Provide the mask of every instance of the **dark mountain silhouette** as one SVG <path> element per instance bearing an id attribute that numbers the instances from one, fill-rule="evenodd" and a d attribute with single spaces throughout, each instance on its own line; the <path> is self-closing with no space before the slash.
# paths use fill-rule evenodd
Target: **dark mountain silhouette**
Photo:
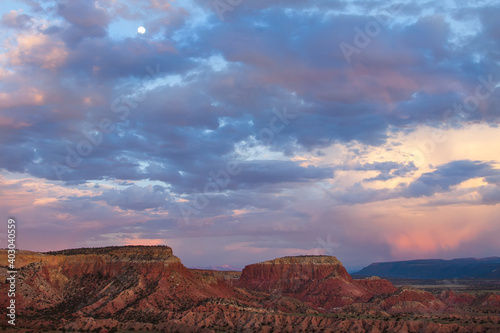
<path id="1" fill-rule="evenodd" d="M 462 258 L 449 260 L 435 259 L 429 259 L 389 262 L 373 263 L 353 275 L 372 276 L 374 275 L 382 277 L 399 278 L 424 279 L 500 279 L 500 257 L 478 258 Z"/>

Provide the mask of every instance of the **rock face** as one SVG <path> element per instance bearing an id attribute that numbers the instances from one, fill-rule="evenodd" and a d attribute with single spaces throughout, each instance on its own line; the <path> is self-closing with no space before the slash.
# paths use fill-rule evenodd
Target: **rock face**
<path id="1" fill-rule="evenodd" d="M 382 279 L 354 281 L 337 258 L 330 256 L 298 256 L 294 257 L 286 257 L 246 266 L 241 275 L 238 285 L 247 289 L 284 294 L 301 300 L 312 306 L 329 310 L 359 301 L 368 301 L 373 295 L 393 292 L 395 289 L 390 282 Z"/>
<path id="2" fill-rule="evenodd" d="M 214 284 L 207 283 L 186 268 L 167 246 L 129 246 L 125 247 L 110 247 L 94 249 L 78 249 L 47 253 L 19 252 L 17 258 L 18 278 L 16 300 L 19 307 L 25 310 L 20 320 L 35 320 L 41 311 L 52 320 L 74 315 L 98 317 L 112 317 L 118 321 L 137 320 L 157 321 L 165 311 L 179 311 L 190 308 L 202 301 L 211 298 L 222 298 L 226 297 L 238 300 L 244 303 L 253 301 L 251 296 L 241 294 L 234 288 L 217 280 Z M 0 295 L 0 304 L 7 305 L 6 291 Z M 3 260 L 8 256 L 2 255 Z"/>
<path id="3" fill-rule="evenodd" d="M 321 280 L 329 277 L 333 277 L 351 282 L 352 278 L 347 272 L 340 261 L 336 258 L 331 256 L 295 256 L 293 257 L 285 257 L 254 264 L 246 266 L 243 270 L 240 280 L 261 289 L 269 289 L 267 285 L 276 282 L 288 280 L 291 281 L 296 281 L 314 279 Z"/>
<path id="4" fill-rule="evenodd" d="M 379 305 L 381 308 L 389 313 L 413 313 L 420 314 L 442 312 L 447 307 L 445 303 L 435 297 L 435 296 L 428 292 L 409 287 L 402 287 L 382 301 Z"/>
<path id="5" fill-rule="evenodd" d="M 369 292 L 373 295 L 381 295 L 393 293 L 397 289 L 392 283 L 387 280 L 376 277 L 372 277 L 368 278 L 356 280 L 355 279 L 355 283 L 359 285 Z"/>
<path id="6" fill-rule="evenodd" d="M 492 294 L 476 295 L 444 292 L 436 296 L 428 292 L 408 287 L 395 288 L 389 281 L 374 277 L 354 281 L 338 259 L 330 256 L 305 256 L 281 258 L 247 266 L 242 273 L 187 269 L 167 246 L 127 246 L 86 249 L 77 249 L 43 253 L 19 251 L 16 258 L 17 278 L 16 303 L 18 308 L 16 327 L 28 328 L 38 332 L 60 330 L 80 330 L 104 332 L 108 329 L 177 332 L 252 332 L 256 331 L 269 332 L 384 332 L 486 332 L 478 322 L 484 322 L 491 331 L 500 331 L 500 296 Z M 0 285 L 0 307 L 7 307 L 7 282 Z M 7 272 L 6 251 L 0 250 L 0 274 L 5 277 Z M 478 309 L 489 315 L 479 319 L 471 317 L 472 309 Z M 401 321 L 402 316 L 410 314 L 414 317 Z M 430 316 L 438 316 L 436 322 L 429 321 Z M 4 321 L 0 326 L 9 327 Z"/>

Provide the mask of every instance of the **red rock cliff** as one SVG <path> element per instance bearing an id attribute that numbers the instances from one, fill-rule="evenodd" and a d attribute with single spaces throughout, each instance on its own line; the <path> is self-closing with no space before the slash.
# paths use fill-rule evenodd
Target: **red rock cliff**
<path id="1" fill-rule="evenodd" d="M 298 256 L 296 257 L 286 257 L 246 266 L 241 275 L 238 285 L 249 289 L 281 294 L 297 298 L 313 306 L 327 309 L 353 303 L 357 300 L 367 300 L 373 295 L 360 285 L 356 284 L 338 259 L 331 256 Z"/>

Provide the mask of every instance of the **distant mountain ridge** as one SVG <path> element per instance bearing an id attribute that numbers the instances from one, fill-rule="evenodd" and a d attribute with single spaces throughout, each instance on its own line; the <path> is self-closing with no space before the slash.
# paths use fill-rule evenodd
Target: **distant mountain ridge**
<path id="1" fill-rule="evenodd" d="M 376 276 L 392 278 L 427 279 L 500 279 L 500 257 L 489 257 L 485 258 L 460 258 L 448 260 L 440 259 L 426 259 L 402 261 L 373 263 L 353 275 L 364 276 Z"/>

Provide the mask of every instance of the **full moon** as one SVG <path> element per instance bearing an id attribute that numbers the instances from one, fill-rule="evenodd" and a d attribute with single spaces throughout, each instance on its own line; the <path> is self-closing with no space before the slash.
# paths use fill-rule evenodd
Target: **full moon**
<path id="1" fill-rule="evenodd" d="M 147 31 L 146 30 L 143 26 L 140 26 L 137 30 L 137 31 L 139 34 L 143 34 Z"/>

